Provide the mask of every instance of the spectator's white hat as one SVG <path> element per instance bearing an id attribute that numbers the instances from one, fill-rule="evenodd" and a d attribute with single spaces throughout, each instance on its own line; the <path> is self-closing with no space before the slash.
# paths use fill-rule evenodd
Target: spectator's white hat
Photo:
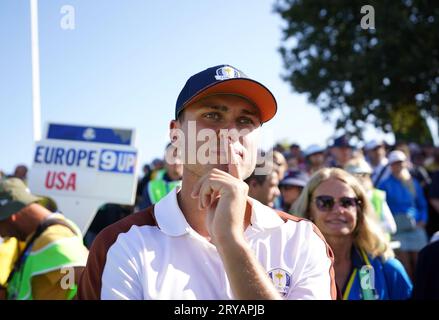
<path id="1" fill-rule="evenodd" d="M 313 144 L 311 145 L 305 149 L 304 154 L 305 157 L 311 156 L 312 154 L 321 153 L 325 151 L 325 148 L 316 144 Z"/>
<path id="2" fill-rule="evenodd" d="M 364 147 L 365 150 L 367 151 L 372 150 L 378 147 L 383 145 L 385 143 L 381 140 L 374 140 L 376 139 L 369 141 Z"/>
<path id="3" fill-rule="evenodd" d="M 359 160 L 355 162 L 357 163 L 348 163 L 345 167 L 344 169 L 348 172 L 352 174 L 372 174 L 372 169 L 370 165 L 364 160 Z"/>
<path id="4" fill-rule="evenodd" d="M 395 150 L 391 152 L 388 157 L 389 164 L 392 164 L 396 162 L 406 161 L 407 159 L 406 155 L 401 151 L 399 150 Z"/>

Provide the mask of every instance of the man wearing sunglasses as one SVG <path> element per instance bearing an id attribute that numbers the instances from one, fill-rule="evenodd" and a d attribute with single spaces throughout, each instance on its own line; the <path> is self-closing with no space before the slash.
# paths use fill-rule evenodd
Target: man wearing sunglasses
<path id="1" fill-rule="evenodd" d="M 172 141 L 177 145 L 184 163 L 182 186 L 175 189 L 153 206 L 124 219 L 101 232 L 93 243 L 86 269 L 80 281 L 78 299 L 208 299 L 333 299 L 336 295 L 332 264 L 332 252 L 322 237 L 309 221 L 299 221 L 266 206 L 248 196 L 248 186 L 244 181 L 255 169 L 259 134 L 262 123 L 271 119 L 276 113 L 277 105 L 272 93 L 260 83 L 247 77 L 240 70 L 228 65 L 219 65 L 199 72 L 188 79 L 177 100 L 174 119 L 170 124 Z M 208 140 L 194 140 L 191 132 Z"/>

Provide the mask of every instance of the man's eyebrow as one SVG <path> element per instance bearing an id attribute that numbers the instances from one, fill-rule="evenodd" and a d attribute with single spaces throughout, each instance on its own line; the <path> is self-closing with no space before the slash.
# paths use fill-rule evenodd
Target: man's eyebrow
<path id="1" fill-rule="evenodd" d="M 202 108 L 211 109 L 224 112 L 227 112 L 231 109 L 227 106 L 223 105 L 203 105 Z M 253 116 L 258 117 L 260 116 L 260 114 L 259 110 L 253 110 L 243 109 L 242 112 L 244 114 Z"/>
<path id="2" fill-rule="evenodd" d="M 243 108 L 242 113 L 255 116 L 259 116 L 259 112 L 255 111 L 247 110 L 248 109 L 244 109 Z"/>
<path id="3" fill-rule="evenodd" d="M 221 105 L 204 105 L 202 106 L 203 108 L 212 109 L 225 112 L 229 111 L 229 108 L 227 106 Z"/>

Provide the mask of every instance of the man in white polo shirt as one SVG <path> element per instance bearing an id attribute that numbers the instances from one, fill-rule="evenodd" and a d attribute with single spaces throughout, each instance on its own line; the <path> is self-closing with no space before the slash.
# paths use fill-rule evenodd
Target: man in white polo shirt
<path id="1" fill-rule="evenodd" d="M 180 150 L 185 161 L 181 188 L 175 189 L 155 205 L 132 215 L 106 228 L 98 235 L 91 248 L 86 268 L 81 277 L 78 290 L 78 299 L 311 299 L 336 299 L 332 252 L 315 226 L 310 222 L 273 210 L 248 196 L 248 187 L 244 181 L 255 169 L 258 138 L 261 125 L 275 116 L 277 105 L 272 94 L 266 87 L 229 65 L 219 65 L 200 72 L 189 78 L 177 99 L 175 117 L 171 122 L 171 139 Z M 203 139 L 193 139 L 198 137 L 212 138 L 207 149 Z M 209 161 L 202 159 L 207 154 Z"/>

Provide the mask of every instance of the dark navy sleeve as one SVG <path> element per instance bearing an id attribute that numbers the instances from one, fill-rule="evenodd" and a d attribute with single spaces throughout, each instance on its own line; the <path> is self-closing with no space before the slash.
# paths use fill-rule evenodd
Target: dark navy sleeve
<path id="1" fill-rule="evenodd" d="M 416 192 L 416 200 L 415 198 L 417 210 L 418 212 L 417 221 L 421 221 L 426 223 L 428 219 L 428 207 L 424 192 L 422 188 L 418 182 L 419 181 L 413 180 L 415 186 Z"/>
<path id="2" fill-rule="evenodd" d="M 388 295 L 390 300 L 405 300 L 410 298 L 412 293 L 413 286 L 411 281 L 408 275 L 400 261 L 394 258 L 391 258 L 383 263 L 383 268 L 387 287 L 388 291 Z"/>
<path id="3" fill-rule="evenodd" d="M 432 176 L 432 182 L 429 187 L 428 189 L 429 197 L 435 199 L 439 199 L 439 171 L 435 171 Z"/>
<path id="4" fill-rule="evenodd" d="M 139 210 L 143 210 L 143 209 L 147 208 L 152 205 L 149 195 L 149 191 L 148 193 L 149 187 L 149 182 L 148 182 L 143 189 L 142 194 L 142 199 L 143 199 L 139 204 Z"/>
<path id="5" fill-rule="evenodd" d="M 438 241 L 424 247 L 419 253 L 416 270 L 415 276 L 415 280 L 413 292 L 413 299 L 417 300 L 420 299 L 439 299 L 439 276 L 438 272 L 439 268 L 439 241 Z"/>

